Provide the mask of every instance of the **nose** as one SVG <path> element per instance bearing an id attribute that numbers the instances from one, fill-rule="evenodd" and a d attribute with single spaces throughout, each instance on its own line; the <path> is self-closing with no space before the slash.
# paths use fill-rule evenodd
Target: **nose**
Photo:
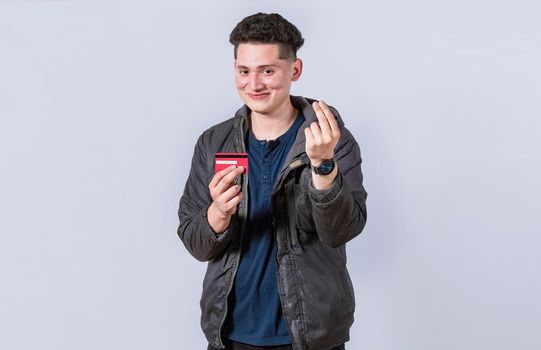
<path id="1" fill-rule="evenodd" d="M 254 73 L 250 75 L 248 79 L 248 88 L 252 91 L 257 91 L 262 89 L 263 85 L 261 82 L 257 73 Z"/>

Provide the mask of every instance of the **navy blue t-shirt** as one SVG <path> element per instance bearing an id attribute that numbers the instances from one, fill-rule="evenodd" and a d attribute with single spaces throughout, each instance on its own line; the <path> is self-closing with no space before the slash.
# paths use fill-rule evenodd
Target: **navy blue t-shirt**
<path id="1" fill-rule="evenodd" d="M 271 199 L 271 194 L 275 181 L 300 128 L 305 119 L 300 110 L 297 118 L 288 131 L 275 140 L 269 141 L 257 140 L 250 130 L 247 134 L 246 141 L 249 164 L 249 203 L 247 224 L 242 243 L 241 258 L 234 284 L 229 300 L 229 310 L 226 320 L 223 333 L 224 338 L 256 346 L 272 346 L 290 344 L 291 339 L 284 322 L 277 284 L 276 255 L 276 248 L 272 223 L 273 213 Z"/>

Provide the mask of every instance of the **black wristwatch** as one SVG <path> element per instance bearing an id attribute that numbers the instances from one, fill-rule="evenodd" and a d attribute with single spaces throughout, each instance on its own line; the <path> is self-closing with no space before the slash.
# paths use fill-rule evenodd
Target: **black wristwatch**
<path id="1" fill-rule="evenodd" d="M 332 173 L 335 167 L 335 164 L 334 159 L 325 159 L 317 166 L 310 164 L 311 166 L 312 171 L 316 174 L 321 175 L 328 175 Z"/>

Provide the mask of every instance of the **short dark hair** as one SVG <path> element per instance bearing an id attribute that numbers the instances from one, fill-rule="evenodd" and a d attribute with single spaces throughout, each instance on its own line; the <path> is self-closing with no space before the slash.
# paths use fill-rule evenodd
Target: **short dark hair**
<path id="1" fill-rule="evenodd" d="M 239 22 L 231 33 L 229 39 L 230 43 L 234 45 L 234 58 L 237 59 L 237 50 L 240 43 L 275 43 L 279 45 L 279 59 L 289 59 L 293 60 L 297 58 L 296 52 L 304 43 L 301 33 L 295 26 L 280 15 L 281 14 L 273 13 L 269 14 L 263 13 L 259 13 L 245 17 L 241 22 Z"/>

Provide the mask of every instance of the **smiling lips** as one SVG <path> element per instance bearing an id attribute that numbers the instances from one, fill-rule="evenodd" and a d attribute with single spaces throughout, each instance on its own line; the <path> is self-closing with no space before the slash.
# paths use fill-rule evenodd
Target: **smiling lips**
<path id="1" fill-rule="evenodd" d="M 251 99 L 256 100 L 261 100 L 268 96 L 270 94 L 268 93 L 262 93 L 258 94 L 248 93 L 247 94 Z"/>

